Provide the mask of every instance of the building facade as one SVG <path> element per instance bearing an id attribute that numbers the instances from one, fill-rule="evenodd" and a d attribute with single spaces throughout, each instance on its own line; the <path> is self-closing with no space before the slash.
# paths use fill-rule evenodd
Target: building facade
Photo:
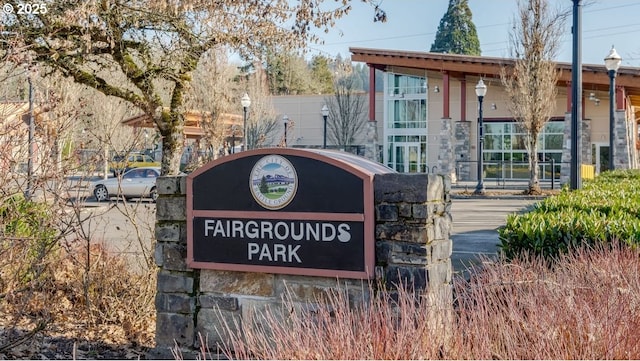
<path id="1" fill-rule="evenodd" d="M 324 105 L 328 104 L 332 95 L 287 95 L 283 96 L 272 96 L 271 101 L 279 119 L 287 118 L 286 146 L 304 148 L 321 148 L 325 142 L 324 119 L 321 111 Z M 342 150 L 365 156 L 368 148 L 374 153 L 367 158 L 379 161 L 381 157 L 382 143 L 382 123 L 374 120 L 383 118 L 382 107 L 383 93 L 374 93 L 372 98 L 368 92 L 357 95 L 364 98 L 366 104 L 370 105 L 363 110 L 362 120 L 366 125 L 355 135 L 351 146 Z M 276 135 L 277 145 L 284 145 L 284 120 Z M 326 142 L 328 149 L 339 149 L 328 134 Z M 373 102 L 375 110 L 371 114 L 371 102 Z M 332 122 L 329 115 L 326 122 Z"/>
<path id="2" fill-rule="evenodd" d="M 369 119 L 377 124 L 380 131 L 384 164 L 401 172 L 446 173 L 460 180 L 476 180 L 478 160 L 478 139 L 479 99 L 475 93 L 475 86 L 481 78 L 487 86 L 487 92 L 483 99 L 483 171 L 486 179 L 528 179 L 528 153 L 525 147 L 523 126 L 513 119 L 508 111 L 506 94 L 500 82 L 500 70 L 513 62 L 508 59 L 421 52 L 411 52 L 356 48 L 351 48 L 352 60 L 367 63 L 373 73 L 377 69 L 384 72 L 384 92 L 382 96 L 382 111 L 374 101 L 370 107 Z M 609 78 L 604 65 L 583 65 L 583 85 L 581 135 L 581 163 L 594 165 L 597 173 L 609 169 Z M 559 63 L 558 95 L 554 112 L 539 138 L 538 158 L 540 162 L 540 176 L 542 180 L 554 178 L 566 182 L 569 175 L 570 160 L 571 88 L 571 64 Z M 616 169 L 638 168 L 638 129 L 636 113 L 640 104 L 640 68 L 621 67 L 616 76 L 614 131 L 614 160 Z M 371 75 L 370 88 L 375 89 L 375 77 Z"/>

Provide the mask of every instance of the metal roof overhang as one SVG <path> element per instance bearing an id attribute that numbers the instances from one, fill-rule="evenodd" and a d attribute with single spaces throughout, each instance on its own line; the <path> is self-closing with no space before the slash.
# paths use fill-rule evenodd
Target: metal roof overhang
<path id="1" fill-rule="evenodd" d="M 443 72 L 448 72 L 450 76 L 461 78 L 468 75 L 499 78 L 501 69 L 514 65 L 513 59 L 424 52 L 388 50 L 350 47 L 352 61 L 363 62 L 377 69 L 384 70 L 390 66 L 394 66 Z M 634 67 L 619 67 L 616 78 L 616 85 L 624 87 L 632 106 L 640 106 L 640 68 Z M 609 91 L 610 80 L 605 65 L 582 64 L 582 77 L 583 89 L 603 91 Z M 572 64 L 557 62 L 557 67 L 560 71 L 558 83 L 563 84 L 571 81 Z"/>

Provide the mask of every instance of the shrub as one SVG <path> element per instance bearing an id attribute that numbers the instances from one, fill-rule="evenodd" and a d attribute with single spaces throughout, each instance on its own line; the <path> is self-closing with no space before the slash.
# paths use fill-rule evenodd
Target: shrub
<path id="1" fill-rule="evenodd" d="M 6 357 L 5 351 L 12 352 L 13 346 L 37 335 L 60 335 L 77 339 L 111 341 L 140 344 L 152 344 L 155 322 L 155 268 L 135 272 L 125 257 L 109 254 L 86 234 L 86 240 L 68 230 L 81 228 L 72 218 L 75 214 L 46 202 L 27 201 L 20 193 L 3 199 L 0 203 L 0 358 Z M 39 350 L 31 348 L 27 352 L 11 358 L 40 358 Z"/>
<path id="2" fill-rule="evenodd" d="M 615 244 L 608 246 L 582 247 L 572 252 L 559 255 L 552 267 L 545 259 L 538 257 L 520 256 L 508 263 L 503 260 L 495 263 L 486 262 L 481 269 L 474 270 L 470 279 L 457 278 L 455 287 L 458 295 L 459 315 L 454 333 L 456 337 L 451 347 L 453 358 L 491 359 L 637 359 L 640 354 L 640 258 L 637 250 Z"/>
<path id="3" fill-rule="evenodd" d="M 523 252 L 540 255 L 550 258 L 556 258 L 559 254 L 580 245 L 592 245 L 617 240 L 636 246 L 640 241 L 640 171 L 624 171 L 606 172 L 591 182 L 585 182 L 583 189 L 572 191 L 565 190 L 558 195 L 547 198 L 535 206 L 532 211 L 521 215 L 510 215 L 507 219 L 506 225 L 499 229 L 500 248 L 507 258 L 512 258 Z"/>
<path id="4" fill-rule="evenodd" d="M 341 291 L 329 294 L 329 301 L 319 302 L 311 311 L 289 301 L 283 308 L 253 315 L 252 319 L 243 323 L 241 333 L 235 334 L 225 349 L 225 356 L 234 359 L 620 359 L 638 359 L 640 354 L 640 258 L 637 251 L 615 243 L 608 247 L 583 247 L 571 253 L 560 255 L 552 267 L 541 257 L 520 256 L 509 263 L 503 259 L 496 262 L 486 260 L 482 268 L 472 269 L 470 278 L 456 277 L 455 282 L 456 306 L 453 317 L 437 317 L 444 313 L 440 307 L 427 304 L 424 297 L 404 288 L 395 299 L 383 292 L 361 307 L 349 307 L 349 301 Z M 227 327 L 228 332 L 239 328 Z"/>
<path id="5" fill-rule="evenodd" d="M 53 336 L 61 334 L 72 339 L 95 340 L 125 344 L 152 345 L 155 325 L 155 272 L 150 271 L 146 273 L 132 272 L 125 258 L 111 255 L 98 245 L 92 245 L 88 251 L 84 246 L 67 248 L 61 247 L 49 254 L 43 261 L 44 269 L 39 278 L 38 287 L 32 287 L 25 292 L 12 288 L 7 290 L 6 297 L 0 299 L 0 328 L 12 325 L 31 329 L 42 323 L 44 333 Z M 85 263 L 90 262 L 89 268 Z"/>
<path id="6" fill-rule="evenodd" d="M 445 319 L 439 317 L 440 307 L 428 306 L 426 297 L 416 297 L 414 293 L 406 288 L 401 288 L 397 294 L 392 295 L 382 291 L 364 304 L 352 307 L 347 293 L 342 290 L 329 292 L 310 307 L 302 307 L 288 297 L 282 310 L 270 308 L 262 313 L 245 313 L 253 316 L 243 322 L 241 334 L 233 333 L 237 325 L 227 325 L 225 332 L 231 335 L 231 342 L 223 348 L 225 354 L 231 359 L 326 359 L 433 359 L 438 357 L 446 338 L 448 326 Z M 226 322 L 221 315 L 221 322 Z"/>
<path id="7" fill-rule="evenodd" d="M 21 193 L 5 197 L 0 205 L 0 295 L 15 289 L 21 289 L 28 288 L 29 283 L 38 281 L 42 274 L 45 264 L 44 260 L 49 253 L 55 250 L 59 233 L 54 225 L 54 217 L 47 205 L 26 200 Z"/>

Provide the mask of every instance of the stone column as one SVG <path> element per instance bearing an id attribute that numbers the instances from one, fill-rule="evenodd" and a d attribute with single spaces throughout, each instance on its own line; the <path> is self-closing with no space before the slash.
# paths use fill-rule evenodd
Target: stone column
<path id="1" fill-rule="evenodd" d="M 441 175 L 394 173 L 374 176 L 376 223 L 376 276 L 383 280 L 386 288 L 392 290 L 399 284 L 406 283 L 418 290 L 426 290 L 430 297 L 441 301 L 448 305 L 452 305 L 452 271 L 451 262 L 452 242 L 450 238 L 452 221 L 450 213 L 450 179 Z"/>
<path id="2" fill-rule="evenodd" d="M 365 154 L 365 158 L 376 162 L 380 162 L 382 161 L 379 156 L 378 145 L 377 121 L 373 120 L 369 120 L 366 125 L 366 137 Z"/>
<path id="3" fill-rule="evenodd" d="M 156 205 L 156 231 L 155 262 L 158 267 L 156 300 L 156 348 L 150 352 L 149 357 L 156 359 L 174 359 L 169 349 L 177 345 L 191 349 L 195 342 L 196 304 L 197 300 L 194 296 L 198 285 L 198 272 L 186 267 L 186 177 L 159 177 L 156 182 L 159 196 Z"/>
<path id="4" fill-rule="evenodd" d="M 449 118 L 443 118 L 441 121 L 440 140 L 438 156 L 438 164 L 439 174 L 443 174 L 450 177 L 455 183 L 456 179 L 456 175 L 454 151 L 454 143 L 455 141 L 452 126 L 452 120 Z"/>
<path id="5" fill-rule="evenodd" d="M 631 122 L 627 122 L 625 118 L 626 115 L 624 110 L 618 110 L 614 112 L 615 120 L 615 132 L 614 136 L 615 158 L 614 160 L 615 164 L 615 169 L 631 169 L 631 157 L 630 150 L 635 149 L 635 143 L 633 143 L 633 137 L 630 136 L 630 130 L 632 133 L 633 129 L 629 130 L 628 127 L 633 128 Z"/>
<path id="6" fill-rule="evenodd" d="M 471 122 L 465 121 L 459 121 L 455 123 L 455 141 L 454 162 L 456 169 L 457 177 L 453 181 L 461 180 L 466 181 L 471 180 L 470 173 L 471 171 L 470 164 L 470 126 Z"/>
<path id="7" fill-rule="evenodd" d="M 581 157 L 582 164 L 590 165 L 593 164 L 592 156 L 591 133 L 591 119 L 584 119 L 581 123 L 582 127 L 581 128 L 581 148 L 582 152 Z"/>
<path id="8" fill-rule="evenodd" d="M 570 147 L 571 143 L 571 113 L 566 113 L 564 123 L 565 127 L 564 129 L 563 146 L 560 179 L 560 184 L 569 184 L 571 171 L 571 151 Z M 581 126 L 581 164 L 592 164 L 591 146 L 591 121 L 588 119 L 584 119 L 580 122 Z"/>

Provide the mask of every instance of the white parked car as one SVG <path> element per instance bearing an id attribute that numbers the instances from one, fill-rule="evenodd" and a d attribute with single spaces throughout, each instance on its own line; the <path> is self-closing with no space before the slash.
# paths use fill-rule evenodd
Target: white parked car
<path id="1" fill-rule="evenodd" d="M 92 183 L 93 193 L 98 202 L 106 201 L 115 196 L 127 198 L 150 198 L 155 202 L 158 196 L 156 186 L 156 180 L 160 173 L 160 167 L 140 167 L 128 170 L 120 177 L 115 177 L 104 180 L 97 181 Z"/>

